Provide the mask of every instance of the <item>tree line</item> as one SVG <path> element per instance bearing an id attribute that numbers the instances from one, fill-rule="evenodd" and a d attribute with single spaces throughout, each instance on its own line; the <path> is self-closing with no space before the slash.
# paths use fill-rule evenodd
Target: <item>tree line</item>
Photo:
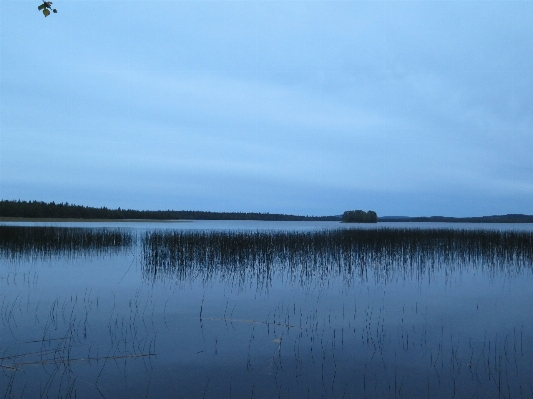
<path id="1" fill-rule="evenodd" d="M 459 223 L 533 223 L 533 215 L 517 214 L 508 214 L 504 215 L 498 215 L 475 217 L 449 217 L 441 216 L 419 217 L 383 217 L 379 218 L 379 222 L 436 222 Z"/>
<path id="2" fill-rule="evenodd" d="M 2 200 L 0 204 L 0 217 L 21 218 L 91 219 L 138 219 L 169 220 L 250 220 L 279 221 L 340 221 L 340 216 L 302 216 L 286 214 L 243 212 L 217 212 L 184 210 L 180 211 L 168 210 L 152 211 L 125 209 L 110 209 L 106 207 L 99 208 L 63 203 L 31 201 L 18 201 Z"/>
<path id="3" fill-rule="evenodd" d="M 360 210 L 355 210 L 351 211 L 345 211 L 341 219 L 343 223 L 377 223 L 378 219 L 376 212 L 370 210 L 367 212 Z"/>

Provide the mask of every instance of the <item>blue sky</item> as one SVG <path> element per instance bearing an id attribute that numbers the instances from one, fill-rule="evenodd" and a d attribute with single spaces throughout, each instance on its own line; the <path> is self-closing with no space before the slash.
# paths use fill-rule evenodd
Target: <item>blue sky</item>
<path id="1" fill-rule="evenodd" d="M 58 13 L 45 18 L 37 9 L 39 1 L 1 0 L 1 76 L 0 195 L 1 199 L 41 200 L 121 208 L 268 212 L 319 215 L 339 214 L 348 209 L 373 209 L 380 215 L 422 215 L 473 216 L 533 212 L 533 1 L 96 1 L 54 0 Z"/>

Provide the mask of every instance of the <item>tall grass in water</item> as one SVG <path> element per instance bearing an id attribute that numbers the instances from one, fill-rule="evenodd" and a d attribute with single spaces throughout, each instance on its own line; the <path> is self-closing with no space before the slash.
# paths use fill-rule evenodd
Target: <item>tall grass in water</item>
<path id="1" fill-rule="evenodd" d="M 471 230 L 354 229 L 350 230 L 303 232 L 195 232 L 163 231 L 145 233 L 141 240 L 144 278 L 151 281 L 162 279 L 212 281 L 215 288 L 224 282 L 249 286 L 256 283 L 259 290 L 275 285 L 275 295 L 257 295 L 250 306 L 224 291 L 227 296 L 198 301 L 200 333 L 213 354 L 208 360 L 212 363 L 245 341 L 239 361 L 246 373 L 240 374 L 239 384 L 227 387 L 234 397 L 351 397 L 409 398 L 414 397 L 448 398 L 455 397 L 531 397 L 531 329 L 528 324 L 529 314 L 503 307 L 493 312 L 492 293 L 496 301 L 504 298 L 498 287 L 502 280 L 522 283 L 525 279 L 506 278 L 528 274 L 533 270 L 533 232 Z M 465 285 L 442 290 L 448 279 L 463 275 Z M 496 284 L 465 294 L 470 284 L 485 283 L 487 275 Z M 337 296 L 338 281 L 354 285 Z M 270 384 L 271 395 L 260 393 L 258 386 Z M 218 388 L 203 397 L 216 397 L 222 390 Z M 264 302 L 278 304 L 262 311 Z M 278 289 L 278 281 L 287 281 L 285 289 Z M 526 294 L 521 297 L 530 303 L 532 298 Z M 410 283 L 425 278 L 421 285 Z M 211 389 L 208 378 L 204 391 Z M 382 282 L 393 282 L 387 288 Z M 368 279 L 370 284 L 357 284 Z"/>
<path id="2" fill-rule="evenodd" d="M 196 278 L 207 280 L 213 276 L 244 281 L 253 277 L 259 285 L 268 284 L 274 272 L 279 271 L 292 280 L 299 280 L 303 284 L 311 278 L 341 276 L 350 282 L 354 276 L 364 279 L 373 276 L 382 282 L 399 276 L 428 275 L 444 267 L 451 268 L 477 267 L 489 272 L 501 271 L 516 272 L 524 268 L 531 268 L 533 259 L 533 232 L 437 229 L 428 230 L 416 229 L 354 229 L 350 230 L 329 230 L 310 232 L 199 232 L 165 231 L 147 232 L 142 239 L 143 253 L 143 272 L 146 279 L 172 277 L 181 280 Z"/>
<path id="3" fill-rule="evenodd" d="M 151 297 L 142 297 L 138 291 L 133 297 L 122 298 L 93 296 L 87 288 L 84 293 L 58 296 L 50 302 L 44 299 L 34 302 L 31 295 L 14 297 L 0 296 L 0 330 L 2 334 L 0 345 L 0 397 L 9 398 L 66 398 L 85 397 L 109 397 L 104 392 L 116 392 L 122 382 L 120 376 L 125 380 L 134 360 L 146 360 L 155 355 L 154 304 Z M 108 370 L 116 378 L 109 383 Z M 135 375 L 130 378 L 142 379 Z"/>
<path id="4" fill-rule="evenodd" d="M 57 256 L 76 256 L 102 253 L 111 250 L 119 250 L 131 247 L 134 240 L 132 234 L 125 231 L 113 229 L 97 229 L 57 227 L 0 226 L 0 258 L 16 260 Z"/>

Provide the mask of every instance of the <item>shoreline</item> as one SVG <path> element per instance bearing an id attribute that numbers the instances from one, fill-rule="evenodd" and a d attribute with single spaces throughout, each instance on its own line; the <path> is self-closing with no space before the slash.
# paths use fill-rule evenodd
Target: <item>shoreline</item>
<path id="1" fill-rule="evenodd" d="M 59 222 L 70 223 L 78 223 L 83 222 L 92 223 L 191 223 L 197 221 L 254 221 L 259 222 L 263 221 L 267 222 L 272 221 L 278 222 L 283 221 L 291 222 L 291 220 L 273 220 L 251 219 L 120 219 L 76 218 L 37 218 L 15 217 L 4 217 L 0 216 L 0 223 L 5 222 L 48 222 L 55 223 Z M 390 223 L 394 224 L 399 223 L 418 223 L 423 224 L 427 223 L 470 224 L 533 224 L 531 221 L 522 221 L 478 220 L 474 221 L 470 220 L 429 220 L 380 220 L 376 223 L 354 223 L 338 221 L 338 223 L 344 224 L 363 225 L 383 223 Z M 309 222 L 309 220 L 302 220 L 302 222 Z"/>
<path id="2" fill-rule="evenodd" d="M 162 219 L 95 219 L 73 218 L 35 218 L 13 217 L 0 217 L 0 222 L 126 222 L 135 223 L 139 222 L 164 223 L 186 223 L 194 221 L 192 220 L 184 220 Z"/>

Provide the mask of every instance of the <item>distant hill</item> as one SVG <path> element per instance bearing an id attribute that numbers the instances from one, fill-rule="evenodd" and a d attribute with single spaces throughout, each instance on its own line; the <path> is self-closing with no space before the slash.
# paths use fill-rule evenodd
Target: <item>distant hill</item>
<path id="1" fill-rule="evenodd" d="M 431 222 L 466 223 L 533 223 L 533 215 L 515 214 L 508 214 L 506 215 L 499 215 L 476 217 L 447 217 L 441 216 L 419 217 L 395 216 L 390 216 L 378 217 L 378 222 Z"/>
<path id="2" fill-rule="evenodd" d="M 147 211 L 116 209 L 110 209 L 106 207 L 98 208 L 62 203 L 57 204 L 53 202 L 49 203 L 34 201 L 15 201 L 1 200 L 0 205 L 0 217 L 7 218 L 43 218 L 66 219 L 105 219 L 178 220 L 253 220 L 276 221 L 341 221 L 341 216 L 305 216 L 281 214 L 241 212 L 177 211 L 172 210 L 160 211 Z"/>

